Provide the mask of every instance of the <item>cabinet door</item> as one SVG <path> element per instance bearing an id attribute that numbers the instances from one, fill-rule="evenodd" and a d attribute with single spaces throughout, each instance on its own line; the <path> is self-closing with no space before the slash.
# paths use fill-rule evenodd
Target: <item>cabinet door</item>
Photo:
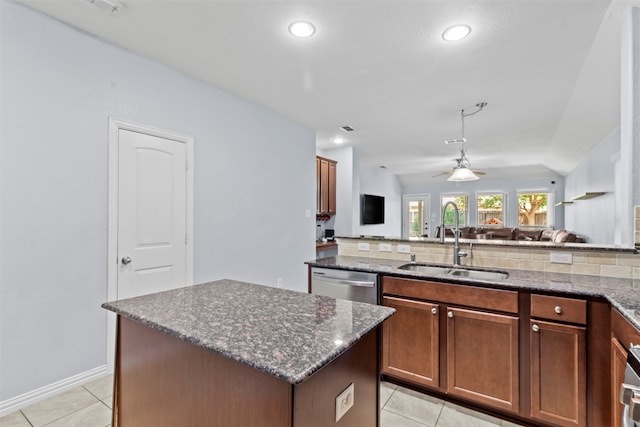
<path id="1" fill-rule="evenodd" d="M 586 328 L 541 321 L 531 320 L 531 408 L 533 417 L 562 426 L 585 426 L 587 410 L 586 405 Z"/>
<path id="2" fill-rule="evenodd" d="M 337 165 L 333 162 L 329 162 L 328 167 L 328 212 L 332 214 L 336 214 L 336 181 Z"/>
<path id="3" fill-rule="evenodd" d="M 383 335 L 382 372 L 388 375 L 423 385 L 435 387 L 439 386 L 439 305 L 424 302 L 384 296 L 382 304 L 396 309 L 396 313 L 383 323 Z"/>
<path id="4" fill-rule="evenodd" d="M 316 212 L 321 212 L 321 160 L 318 158 L 316 158 L 316 209 L 317 207 Z"/>
<path id="5" fill-rule="evenodd" d="M 447 310 L 447 390 L 450 394 L 472 399 L 477 402 L 485 403 L 494 407 L 515 412 L 519 412 L 519 393 L 518 318 L 511 316 L 450 307 Z"/>
<path id="6" fill-rule="evenodd" d="M 320 159 L 320 202 L 319 211 L 323 213 L 327 213 L 329 208 L 329 162 L 324 159 Z"/>
<path id="7" fill-rule="evenodd" d="M 626 366 L 627 352 L 623 346 L 619 343 L 617 339 L 612 337 L 611 342 L 611 350 L 612 398 L 612 427 L 622 427 L 622 416 L 623 406 L 620 400 L 620 393 L 621 385 L 624 381 L 625 372 Z"/>

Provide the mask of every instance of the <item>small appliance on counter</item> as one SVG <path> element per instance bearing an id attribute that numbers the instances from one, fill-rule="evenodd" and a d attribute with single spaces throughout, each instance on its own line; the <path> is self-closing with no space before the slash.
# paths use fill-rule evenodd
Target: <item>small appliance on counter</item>
<path id="1" fill-rule="evenodd" d="M 335 230 L 333 229 L 326 229 L 325 232 L 325 237 L 327 241 L 334 241 L 335 239 Z"/>

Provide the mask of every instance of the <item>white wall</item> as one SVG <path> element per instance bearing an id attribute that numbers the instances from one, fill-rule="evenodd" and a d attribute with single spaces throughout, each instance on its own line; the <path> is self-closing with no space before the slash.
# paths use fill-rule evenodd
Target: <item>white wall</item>
<path id="1" fill-rule="evenodd" d="M 589 154 L 574 170 L 565 177 L 565 193 L 568 200 L 574 197 L 587 192 L 606 192 L 603 196 L 587 200 L 578 201 L 564 207 L 566 228 L 570 230 L 580 230 L 580 234 L 590 243 L 597 244 L 614 244 L 616 233 L 616 229 L 620 227 L 621 221 L 615 220 L 622 214 L 616 210 L 616 198 L 620 196 L 619 184 L 616 174 L 620 160 L 620 131 L 617 129 L 589 153 Z"/>
<path id="2" fill-rule="evenodd" d="M 622 20 L 621 55 L 621 116 L 620 131 L 621 157 L 619 166 L 620 186 L 621 196 L 617 199 L 616 208 L 618 212 L 624 212 L 623 216 L 616 220 L 620 223 L 616 241 L 625 246 L 633 246 L 635 238 L 635 228 L 633 211 L 635 206 L 640 206 L 640 88 L 638 84 L 640 80 L 640 7 L 631 7 L 626 10 Z"/>
<path id="3" fill-rule="evenodd" d="M 505 227 L 518 227 L 517 193 L 523 191 L 536 191 L 553 193 L 554 202 L 564 200 L 564 178 L 560 176 L 548 178 L 530 179 L 522 180 L 515 176 L 510 180 L 493 180 L 484 178 L 474 181 L 459 183 L 448 182 L 444 177 L 440 183 L 421 186 L 417 185 L 404 185 L 403 190 L 404 194 L 429 194 L 431 198 L 430 203 L 431 210 L 430 215 L 430 236 L 434 237 L 438 226 L 441 222 L 440 194 L 465 194 L 469 196 L 469 225 L 477 225 L 477 216 L 476 197 L 477 193 L 495 192 L 507 194 Z M 563 208 L 553 208 L 553 224 L 555 228 L 564 228 Z"/>
<path id="4" fill-rule="evenodd" d="M 354 234 L 359 235 L 394 236 L 399 238 L 402 234 L 402 187 L 397 177 L 387 170 L 376 166 L 365 164 L 361 162 L 359 170 L 360 194 L 371 194 L 385 197 L 385 217 L 384 224 L 364 225 L 359 223 Z M 360 213 L 360 196 L 356 194 L 358 210 Z M 358 212 L 358 219 L 360 215 Z"/>
<path id="5" fill-rule="evenodd" d="M 203 282 L 225 277 L 274 285 L 281 276 L 285 287 L 305 291 L 307 276 L 304 261 L 315 258 L 313 215 L 305 216 L 315 208 L 315 131 L 267 110 L 153 62 L 107 44 L 16 3 L 2 0 L 0 4 L 0 91 L 0 195 L 0 405 L 21 395 L 106 364 L 106 312 L 98 306 L 106 299 L 107 173 L 107 123 L 110 116 L 187 134 L 195 137 L 195 282 Z"/>
<path id="6" fill-rule="evenodd" d="M 361 161 L 357 149 L 353 147 L 342 147 L 334 149 L 317 151 L 318 155 L 337 161 L 337 197 L 336 215 L 325 224 L 326 228 L 334 227 L 336 236 L 371 235 L 401 236 L 401 219 L 402 187 L 397 177 L 385 169 L 369 165 Z M 385 196 L 385 223 L 374 225 L 362 225 L 360 219 L 360 195 L 364 193 Z"/>

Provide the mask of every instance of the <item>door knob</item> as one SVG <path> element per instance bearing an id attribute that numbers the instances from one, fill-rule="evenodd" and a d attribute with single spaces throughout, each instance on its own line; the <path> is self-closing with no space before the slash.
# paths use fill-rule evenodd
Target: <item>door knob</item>
<path id="1" fill-rule="evenodd" d="M 121 259 L 122 264 L 125 265 L 129 264 L 133 261 L 132 260 L 129 256 L 126 256 Z"/>

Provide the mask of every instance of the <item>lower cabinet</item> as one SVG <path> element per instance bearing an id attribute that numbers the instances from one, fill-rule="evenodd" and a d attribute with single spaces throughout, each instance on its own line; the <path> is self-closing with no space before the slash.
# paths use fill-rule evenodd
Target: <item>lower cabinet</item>
<path id="1" fill-rule="evenodd" d="M 640 332 L 632 325 L 614 308 L 611 314 L 611 408 L 611 426 L 616 427 L 623 427 L 622 416 L 623 406 L 620 401 L 620 391 L 625 378 L 625 372 L 627 360 L 627 353 L 629 348 L 640 345 Z"/>
<path id="2" fill-rule="evenodd" d="M 627 356 L 627 352 L 625 349 L 615 337 L 612 337 L 611 342 L 611 380 L 612 398 L 611 402 L 612 414 L 612 427 L 622 427 L 622 413 L 624 407 L 620 400 L 620 395 L 621 385 L 624 381 Z"/>
<path id="3" fill-rule="evenodd" d="M 534 418 L 552 423 L 561 426 L 586 426 L 587 419 L 586 400 L 586 327 L 576 326 L 536 320 L 531 320 L 531 411 Z"/>
<path id="4" fill-rule="evenodd" d="M 609 402 L 599 403 L 610 394 L 587 396 L 587 385 L 609 389 L 608 374 L 587 376 L 587 359 L 594 350 L 587 347 L 587 341 L 601 343 L 593 331 L 599 331 L 597 326 L 587 330 L 588 304 L 587 300 L 454 284 L 433 282 L 384 276 L 382 282 L 382 304 L 396 308 L 396 314 L 384 323 L 382 329 L 382 373 L 389 377 L 483 406 L 539 425 L 552 426 L 587 426 L 590 418 L 592 427 L 600 427 L 602 419 L 608 420 Z M 613 367 L 619 377 L 624 370 L 625 351 L 611 347 L 620 353 Z M 594 405 L 593 396 L 599 397 L 593 410 L 606 412 L 599 418 L 588 412 L 587 401 Z M 597 332 L 607 340 L 609 310 L 604 319 L 606 333 Z M 603 359 L 609 365 L 608 350 Z M 595 316 L 592 305 L 591 316 Z"/>
<path id="5" fill-rule="evenodd" d="M 382 372 L 415 383 L 431 387 L 439 387 L 439 305 L 426 302 L 390 297 L 383 297 L 383 305 L 389 306 L 396 309 L 396 313 L 384 323 L 382 338 L 383 342 L 382 349 Z"/>
<path id="6" fill-rule="evenodd" d="M 382 304 L 395 308 L 397 312 L 382 325 L 382 372 L 389 376 L 514 413 L 519 413 L 519 318 L 511 313 L 490 312 L 486 309 L 513 311 L 517 314 L 517 294 L 509 291 L 466 287 L 455 285 L 384 277 Z M 470 302 L 476 303 L 479 307 L 468 308 Z"/>
<path id="7" fill-rule="evenodd" d="M 452 307 L 447 309 L 447 392 L 452 394 L 513 412 L 519 412 L 519 361 L 518 318 L 513 316 Z"/>

